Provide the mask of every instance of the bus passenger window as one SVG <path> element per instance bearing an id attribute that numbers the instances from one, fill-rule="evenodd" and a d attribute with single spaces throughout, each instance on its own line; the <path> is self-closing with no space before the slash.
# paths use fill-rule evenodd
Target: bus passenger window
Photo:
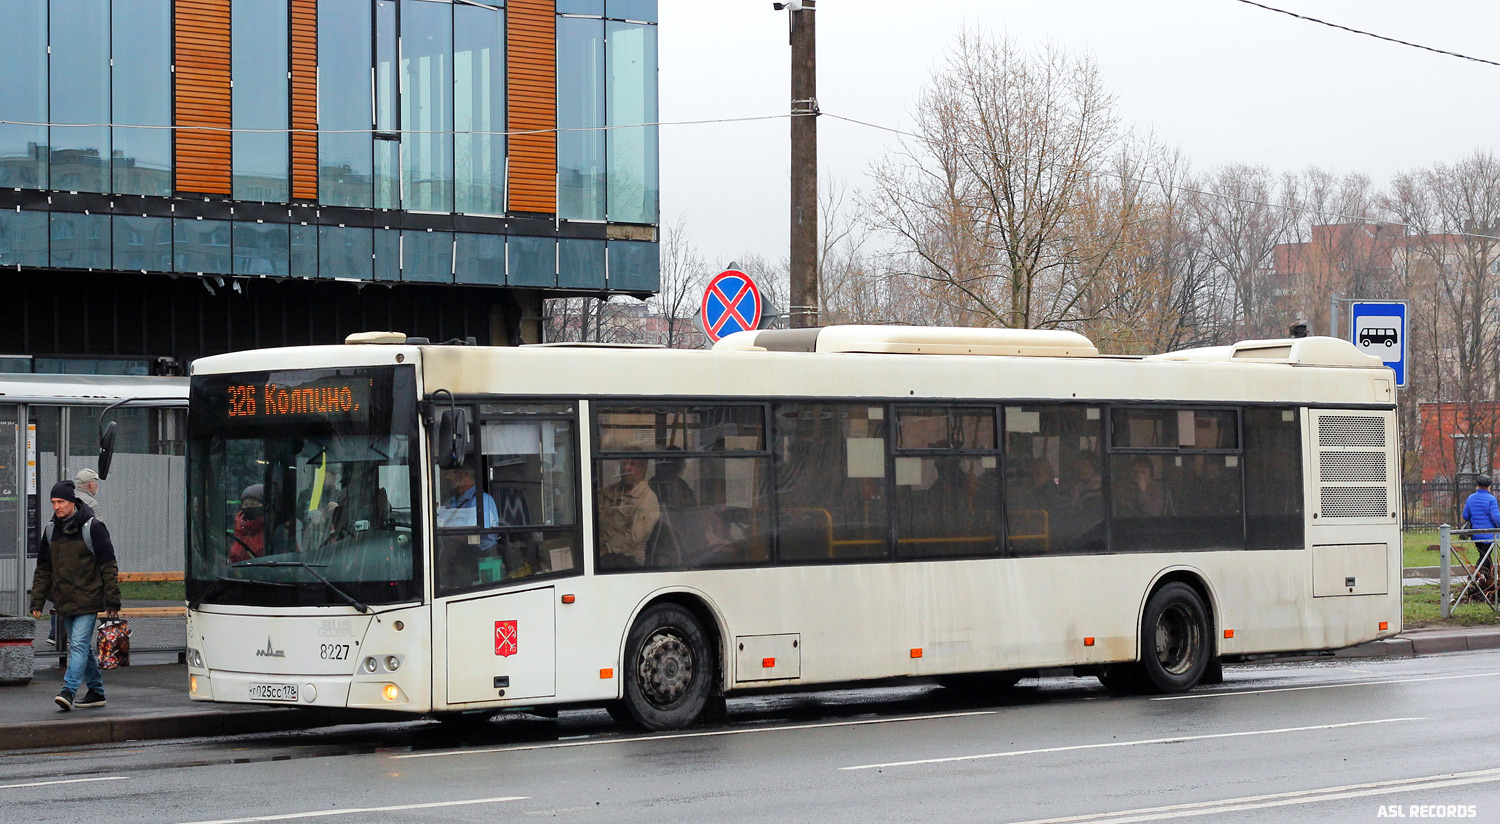
<path id="1" fill-rule="evenodd" d="M 885 493 L 886 428 L 885 406 L 866 403 L 800 403 L 775 405 L 775 469 L 778 494 L 779 557 L 782 562 L 820 562 L 888 558 L 888 526 Z"/>
<path id="2" fill-rule="evenodd" d="M 596 492 L 597 564 L 601 570 L 670 569 L 751 564 L 769 562 L 771 510 L 770 461 L 766 449 L 763 405 L 601 405 L 598 417 L 600 456 L 595 465 Z"/>
<path id="3" fill-rule="evenodd" d="M 1111 457 L 1112 536 L 1116 551 L 1154 551 L 1188 549 L 1237 549 L 1245 547 L 1238 420 L 1237 410 L 1153 409 L 1114 409 L 1111 416 L 1115 454 Z"/>
<path id="4" fill-rule="evenodd" d="M 1073 404 L 1005 407 L 1004 416 L 1005 504 L 1008 552 L 1015 555 L 1101 552 L 1105 544 L 1104 508 L 1101 493 L 1102 414 L 1100 408 Z"/>
<path id="5" fill-rule="evenodd" d="M 993 409 L 915 407 L 896 409 L 897 437 L 893 517 L 896 525 L 897 555 L 901 558 L 971 557 L 993 555 L 999 552 L 999 489 L 995 418 Z"/>

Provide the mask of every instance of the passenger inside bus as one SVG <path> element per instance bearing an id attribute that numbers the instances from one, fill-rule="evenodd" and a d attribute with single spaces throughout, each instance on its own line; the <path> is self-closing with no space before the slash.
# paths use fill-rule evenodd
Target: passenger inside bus
<path id="1" fill-rule="evenodd" d="M 647 461 L 643 458 L 622 458 L 620 462 L 620 479 L 601 491 L 599 512 L 600 566 L 604 568 L 627 568 L 644 566 L 647 561 L 647 546 L 660 519 L 661 509 L 657 497 L 646 481 Z"/>

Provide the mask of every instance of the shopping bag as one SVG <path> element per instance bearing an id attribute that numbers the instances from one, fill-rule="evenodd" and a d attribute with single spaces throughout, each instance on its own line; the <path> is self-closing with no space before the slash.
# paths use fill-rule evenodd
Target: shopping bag
<path id="1" fill-rule="evenodd" d="M 100 622 L 96 631 L 98 664 L 101 669 L 113 669 L 120 666 L 129 666 L 130 632 L 128 621 L 122 618 L 106 618 Z"/>

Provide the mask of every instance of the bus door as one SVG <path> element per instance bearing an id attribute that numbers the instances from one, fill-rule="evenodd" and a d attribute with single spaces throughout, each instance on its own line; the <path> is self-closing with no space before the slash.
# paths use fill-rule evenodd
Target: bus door
<path id="1" fill-rule="evenodd" d="M 555 696 L 555 591 L 553 586 L 537 589 L 451 601 L 446 605 L 447 704 L 455 704 Z"/>

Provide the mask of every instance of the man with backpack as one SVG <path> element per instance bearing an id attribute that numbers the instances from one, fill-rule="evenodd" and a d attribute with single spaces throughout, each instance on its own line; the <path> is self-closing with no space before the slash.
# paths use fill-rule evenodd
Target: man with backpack
<path id="1" fill-rule="evenodd" d="M 104 686 L 93 643 L 99 612 L 104 611 L 111 618 L 118 616 L 121 604 L 116 555 L 107 528 L 85 504 L 80 504 L 72 482 L 55 483 L 50 493 L 54 516 L 41 534 L 31 597 L 31 617 L 40 619 L 45 602 L 51 599 L 68 645 L 68 664 L 62 690 L 53 700 L 64 711 L 105 706 Z M 86 692 L 78 698 L 79 686 L 86 687 Z"/>

